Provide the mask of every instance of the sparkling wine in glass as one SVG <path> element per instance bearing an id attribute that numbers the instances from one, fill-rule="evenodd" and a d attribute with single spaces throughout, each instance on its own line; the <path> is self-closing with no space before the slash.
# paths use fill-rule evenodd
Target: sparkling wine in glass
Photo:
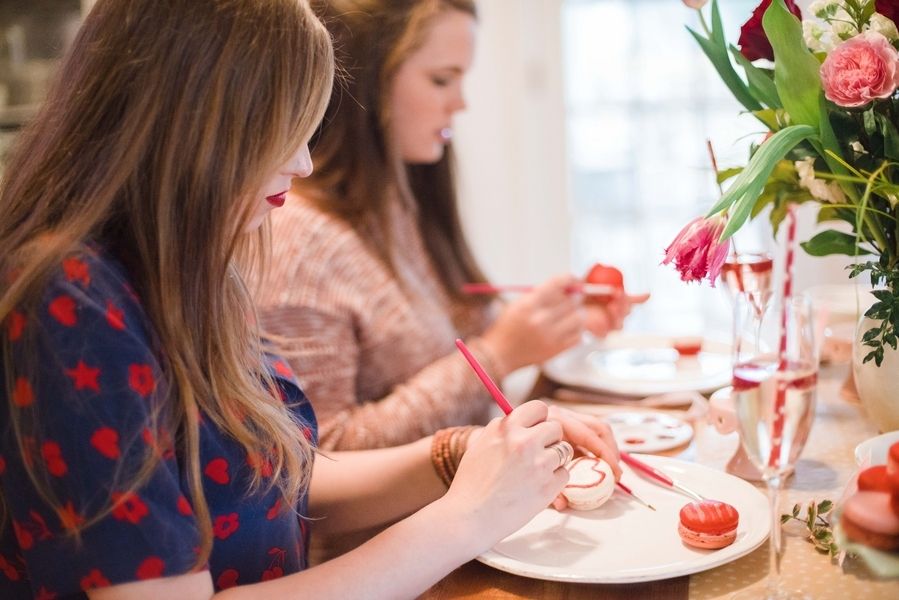
<path id="1" fill-rule="evenodd" d="M 735 304 L 733 390 L 734 405 L 743 449 L 760 472 L 767 485 L 771 510 L 771 564 L 764 590 L 746 590 L 754 597 L 779 598 L 803 597 L 783 589 L 780 582 L 780 562 L 783 546 L 779 516 L 779 495 L 788 472 L 793 468 L 807 440 L 813 422 L 818 368 L 811 303 L 804 297 L 771 300 L 759 308 L 751 294 L 745 293 L 737 296 Z"/>
<path id="2" fill-rule="evenodd" d="M 755 253 L 735 253 L 730 255 L 725 262 L 721 271 L 721 278 L 732 299 L 743 293 L 748 294 L 759 312 L 771 297 L 772 289 L 773 259 L 770 254 L 762 252 Z"/>

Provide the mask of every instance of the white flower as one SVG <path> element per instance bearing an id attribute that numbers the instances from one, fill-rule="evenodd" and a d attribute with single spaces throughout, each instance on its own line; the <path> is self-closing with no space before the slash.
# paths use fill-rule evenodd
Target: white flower
<path id="1" fill-rule="evenodd" d="M 815 199 L 825 203 L 842 204 L 846 202 L 845 196 L 839 185 L 834 181 L 828 182 L 814 177 L 814 159 L 809 157 L 802 160 L 794 162 L 794 166 L 800 179 L 800 186 L 808 190 Z"/>
<path id="2" fill-rule="evenodd" d="M 871 17 L 869 23 L 869 29 L 872 31 L 878 32 L 891 41 L 899 40 L 899 32 L 895 23 L 888 18 L 878 13 L 874 13 Z"/>
<path id="3" fill-rule="evenodd" d="M 850 143 L 850 147 L 855 153 L 859 155 L 868 153 L 864 146 L 857 140 Z"/>
<path id="4" fill-rule="evenodd" d="M 814 15 L 820 19 L 824 19 L 830 15 L 834 14 L 838 8 L 843 8 L 843 2 L 840 0 L 816 0 L 809 5 L 808 10 L 810 14 Z"/>
<path id="5" fill-rule="evenodd" d="M 822 40 L 824 33 L 823 28 L 815 21 L 806 20 L 802 22 L 804 40 L 808 48 L 814 52 L 826 52 L 827 50 Z"/>

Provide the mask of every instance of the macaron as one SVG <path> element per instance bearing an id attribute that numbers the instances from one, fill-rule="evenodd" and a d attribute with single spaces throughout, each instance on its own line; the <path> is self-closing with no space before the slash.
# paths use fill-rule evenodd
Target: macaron
<path id="1" fill-rule="evenodd" d="M 899 442 L 896 442 L 889 447 L 887 455 L 887 472 L 891 473 L 899 473 Z"/>
<path id="2" fill-rule="evenodd" d="M 859 491 L 868 491 L 891 492 L 891 482 L 886 465 L 876 465 L 863 470 L 859 473 L 857 483 Z"/>
<path id="3" fill-rule="evenodd" d="M 615 488 L 615 477 L 611 468 L 602 458 L 583 456 L 570 461 L 566 466 L 569 472 L 569 481 L 562 491 L 568 502 L 569 507 L 576 510 L 592 510 L 599 507 L 611 497 Z"/>
<path id="4" fill-rule="evenodd" d="M 708 549 L 717 549 L 725 547 L 733 543 L 736 539 L 739 520 L 739 513 L 735 507 L 727 503 L 715 500 L 705 500 L 701 502 L 692 502 L 684 506 L 680 511 L 678 532 L 683 542 L 688 545 L 699 548 Z"/>
<path id="5" fill-rule="evenodd" d="M 860 491 L 849 497 L 843 505 L 841 517 L 841 525 L 847 537 L 856 542 L 885 551 L 894 551 L 899 550 L 899 516 L 891 508 L 891 494 L 883 492 L 869 491 Z"/>

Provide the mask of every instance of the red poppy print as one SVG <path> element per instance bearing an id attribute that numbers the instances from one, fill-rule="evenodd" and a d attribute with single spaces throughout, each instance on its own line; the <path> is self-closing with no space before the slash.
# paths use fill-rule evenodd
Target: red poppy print
<path id="1" fill-rule="evenodd" d="M 58 514 L 62 527 L 67 530 L 72 530 L 76 529 L 85 522 L 85 518 L 76 511 L 71 500 L 58 509 Z"/>
<path id="2" fill-rule="evenodd" d="M 258 470 L 263 477 L 271 477 L 273 473 L 273 468 L 271 462 L 268 458 L 264 457 L 257 453 L 247 453 L 247 464 L 254 470 Z"/>
<path id="3" fill-rule="evenodd" d="M 119 520 L 127 521 L 133 524 L 137 524 L 145 517 L 149 514 L 149 510 L 144 502 L 135 493 L 131 492 L 120 493 L 114 492 L 111 497 L 114 504 L 112 512 L 113 517 Z"/>
<path id="4" fill-rule="evenodd" d="M 26 324 L 26 318 L 24 314 L 18 311 L 12 311 L 7 318 L 6 324 L 8 333 L 9 340 L 12 342 L 18 341 L 21 337 L 24 331 Z"/>
<path id="5" fill-rule="evenodd" d="M 86 288 L 91 282 L 88 264 L 75 257 L 71 257 L 64 259 L 62 265 L 67 281 L 78 281 Z"/>
<path id="6" fill-rule="evenodd" d="M 33 389 L 29 381 L 25 377 L 21 377 L 16 380 L 12 395 L 13 403 L 20 408 L 24 408 L 30 406 L 34 401 L 34 394 Z"/>
<path id="7" fill-rule="evenodd" d="M 74 327 L 77 323 L 77 306 L 74 300 L 70 296 L 64 295 L 56 298 L 49 305 L 49 313 L 54 319 L 63 325 L 69 327 Z"/>
<path id="8" fill-rule="evenodd" d="M 234 569 L 227 569 L 222 571 L 216 581 L 216 586 L 222 590 L 236 586 L 238 582 L 239 572 Z"/>
<path id="9" fill-rule="evenodd" d="M 0 456 L 0 475 L 4 474 L 6 470 L 6 462 L 5 458 L 6 457 Z"/>
<path id="10" fill-rule="evenodd" d="M 2 571 L 8 579 L 15 582 L 21 580 L 21 575 L 16 567 L 12 563 L 12 562 L 2 555 L 0 555 L 0 571 Z"/>
<path id="11" fill-rule="evenodd" d="M 185 516 L 192 516 L 193 514 L 192 506 L 185 496 L 181 495 L 177 502 L 177 509 L 179 513 Z"/>
<path id="12" fill-rule="evenodd" d="M 267 581 L 279 578 L 284 576 L 283 568 L 279 566 L 274 566 L 274 567 L 264 570 L 261 579 L 263 581 Z"/>
<path id="13" fill-rule="evenodd" d="M 66 374 L 72 379 L 76 391 L 88 389 L 96 392 L 100 392 L 99 379 L 101 370 L 87 365 L 80 359 L 75 368 L 65 370 Z"/>
<path id="14" fill-rule="evenodd" d="M 290 367 L 286 365 L 283 361 L 279 360 L 273 364 L 276 373 L 286 378 L 290 379 L 294 378 L 294 374 Z"/>
<path id="15" fill-rule="evenodd" d="M 19 545 L 22 550 L 27 550 L 31 549 L 34 543 L 34 537 L 25 524 L 13 520 L 12 522 L 15 536 Z"/>
<path id="16" fill-rule="evenodd" d="M 142 432 L 142 438 L 147 445 L 152 448 L 155 453 L 165 459 L 174 457 L 174 449 L 172 439 L 166 430 L 160 430 L 158 437 L 150 428 L 145 428 Z"/>
<path id="17" fill-rule="evenodd" d="M 141 396 L 145 398 L 155 390 L 155 380 L 152 369 L 149 365 L 143 364 L 131 364 L 129 367 L 129 386 Z"/>
<path id="18" fill-rule="evenodd" d="M 273 505 L 267 512 L 266 516 L 267 520 L 274 520 L 278 515 L 280 513 L 282 500 L 278 498 Z"/>
<path id="19" fill-rule="evenodd" d="M 57 594 L 48 590 L 43 586 L 41 586 L 38 591 L 37 595 L 35 596 L 35 600 L 55 600 L 59 597 Z"/>
<path id="20" fill-rule="evenodd" d="M 204 470 L 205 475 L 218 484 L 224 485 L 230 482 L 230 477 L 228 469 L 229 466 L 227 461 L 222 458 L 217 458 L 210 461 L 207 464 Z"/>
<path id="21" fill-rule="evenodd" d="M 155 556 L 151 556 L 143 561 L 135 572 L 138 579 L 142 580 L 158 578 L 162 576 L 164 571 L 164 563 L 162 559 Z"/>
<path id="22" fill-rule="evenodd" d="M 45 441 L 41 448 L 42 456 L 47 466 L 48 470 L 53 476 L 60 477 L 66 474 L 68 470 L 66 462 L 63 458 L 60 446 L 55 441 Z"/>
<path id="23" fill-rule="evenodd" d="M 108 299 L 105 316 L 107 323 L 113 328 L 121 331 L 126 329 L 124 318 L 124 311 L 119 308 L 110 301 Z"/>
<path id="24" fill-rule="evenodd" d="M 94 569 L 89 572 L 87 576 L 83 577 L 80 582 L 82 590 L 88 590 L 103 587 L 107 587 L 111 585 L 109 581 L 102 573 L 99 569 Z"/>
<path id="25" fill-rule="evenodd" d="M 120 457 L 121 453 L 119 446 L 119 435 L 117 431 L 109 427 L 103 427 L 96 430 L 92 435 L 90 441 L 91 445 L 101 454 L 105 457 L 111 459 L 116 459 Z"/>
<path id="26" fill-rule="evenodd" d="M 237 513 L 231 513 L 229 514 L 216 517 L 213 524 L 213 532 L 216 537 L 221 540 L 227 539 L 229 537 L 239 529 L 239 519 Z"/>

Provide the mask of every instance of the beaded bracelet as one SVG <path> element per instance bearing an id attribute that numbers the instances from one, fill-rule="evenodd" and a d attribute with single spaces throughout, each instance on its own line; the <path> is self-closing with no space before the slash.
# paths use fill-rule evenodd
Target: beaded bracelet
<path id="1" fill-rule="evenodd" d="M 463 426 L 442 429 L 437 431 L 432 438 L 431 451 L 431 462 L 438 476 L 448 488 L 451 484 L 466 449 L 468 440 L 475 426 Z"/>

